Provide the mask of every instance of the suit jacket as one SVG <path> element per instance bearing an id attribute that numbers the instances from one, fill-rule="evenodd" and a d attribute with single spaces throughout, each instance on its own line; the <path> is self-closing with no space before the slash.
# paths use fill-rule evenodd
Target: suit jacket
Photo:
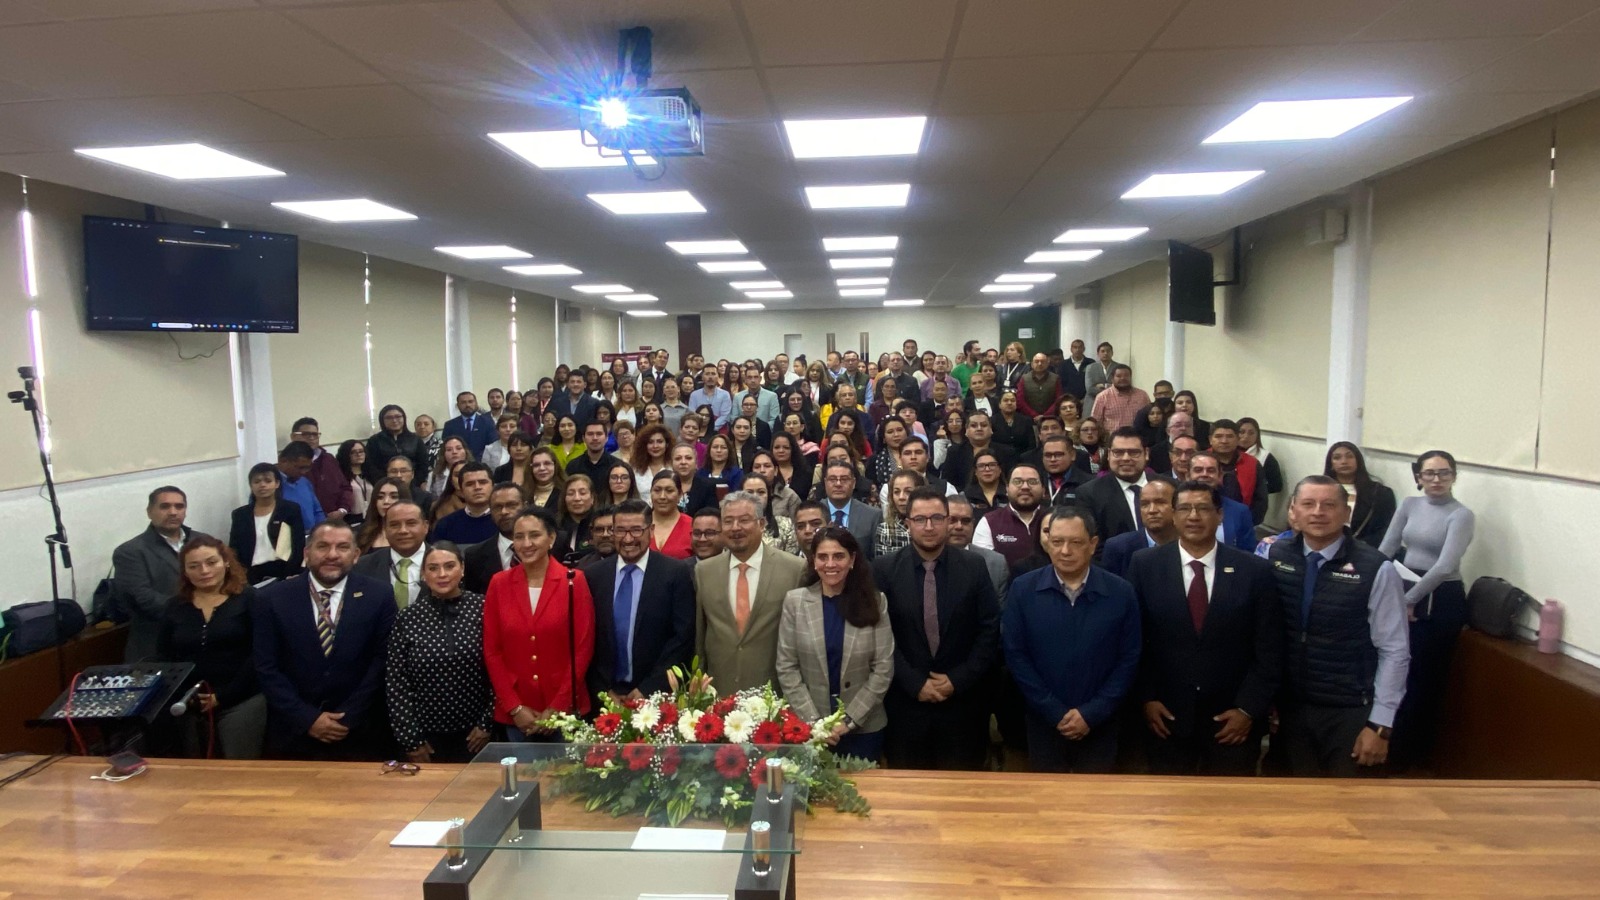
<path id="1" fill-rule="evenodd" d="M 287 527 L 290 541 L 290 552 L 288 560 L 276 560 L 256 565 L 251 564 L 256 548 L 255 516 L 253 503 L 236 508 L 232 512 L 228 543 L 241 563 L 248 568 L 247 578 L 252 584 L 267 578 L 287 578 L 302 572 L 305 537 L 301 508 L 295 502 L 279 499 L 268 521 L 268 535 L 276 548 L 283 530 Z"/>
<path id="2" fill-rule="evenodd" d="M 1223 520 L 1224 542 L 1247 552 L 1253 552 L 1258 542 L 1255 535 L 1255 527 L 1250 508 L 1236 500 L 1224 496 L 1223 501 Z"/>
<path id="3" fill-rule="evenodd" d="M 262 588 L 253 612 L 255 665 L 269 711 L 268 746 L 286 746 L 305 736 L 322 711 L 345 713 L 342 723 L 356 732 L 381 702 L 386 647 L 397 611 L 390 585 L 352 572 L 346 579 L 335 628 L 332 654 L 325 657 L 320 643 L 310 590 L 310 575 L 302 574 Z"/>
<path id="4" fill-rule="evenodd" d="M 719 506 L 716 491 L 716 485 L 708 478 L 696 471 L 692 479 L 691 486 L 686 496 L 685 501 L 681 503 L 680 508 L 685 514 L 692 516 L 700 510 L 707 508 L 715 508 Z"/>
<path id="5" fill-rule="evenodd" d="M 498 537 L 467 546 L 463 551 L 465 572 L 461 588 L 472 593 L 485 594 L 492 577 L 504 569 L 504 560 L 499 551 Z"/>
<path id="6" fill-rule="evenodd" d="M 308 476 L 316 496 L 325 513 L 330 515 L 339 510 L 351 510 L 354 500 L 352 481 L 344 475 L 339 465 L 335 454 L 324 449 L 314 460 Z M 242 558 L 241 562 L 248 564 L 247 558 Z"/>
<path id="7" fill-rule="evenodd" d="M 1101 545 L 1096 555 L 1098 559 L 1103 553 L 1105 542 L 1111 538 L 1138 529 L 1139 525 L 1126 499 L 1127 484 L 1113 474 L 1108 473 L 1089 482 L 1077 489 L 1077 505 L 1089 511 L 1093 516 L 1097 526 Z"/>
<path id="8" fill-rule="evenodd" d="M 472 419 L 470 428 L 467 418 L 459 415 L 447 421 L 441 430 L 445 438 L 455 436 L 463 438 L 475 459 L 481 458 L 486 447 L 498 439 L 497 429 L 494 416 L 485 411 L 480 410 Z"/>
<path id="9" fill-rule="evenodd" d="M 931 653 L 924 625 L 923 594 L 924 572 L 916 547 L 908 546 L 872 562 L 875 582 L 886 596 L 895 639 L 894 689 L 913 704 L 931 672 L 946 674 L 956 691 L 948 703 L 989 703 L 982 689 L 999 661 L 1000 631 L 999 602 L 986 563 L 976 555 L 948 547 L 938 561 L 935 573 L 940 639 L 938 653 Z"/>
<path id="10" fill-rule="evenodd" d="M 129 615 L 129 630 L 124 659 L 132 664 L 155 653 L 162 620 L 167 606 L 177 592 L 180 571 L 178 555 L 152 524 L 142 533 L 117 547 L 113 553 L 114 584 L 119 607 Z M 199 533 L 184 527 L 184 542 Z"/>
<path id="11" fill-rule="evenodd" d="M 777 679 L 784 696 L 799 717 L 810 723 L 832 713 L 822 591 L 819 583 L 789 591 L 784 597 L 777 655 Z M 839 675 L 839 699 L 860 733 L 879 732 L 888 722 L 883 701 L 892 681 L 895 645 L 885 597 L 878 595 L 879 615 L 877 625 L 863 629 L 845 622 Z"/>
<path id="12" fill-rule="evenodd" d="M 617 638 L 613 603 L 618 582 L 618 557 L 605 557 L 583 568 L 594 604 L 595 624 L 594 656 L 588 671 L 587 683 L 593 695 L 609 689 L 625 694 L 636 688 L 644 695 L 671 690 L 665 673 L 673 666 L 688 668 L 695 648 L 695 591 L 691 565 L 656 552 L 648 551 L 632 629 L 631 680 L 623 681 L 616 670 Z"/>
<path id="13" fill-rule="evenodd" d="M 1108 365 L 1103 365 L 1097 358 L 1082 369 L 1086 392 L 1084 398 L 1084 414 L 1088 415 L 1088 409 L 1101 391 L 1111 383 L 1111 370 L 1120 363 L 1114 360 Z"/>
<path id="14" fill-rule="evenodd" d="M 1011 580 L 1010 567 L 1005 557 L 996 551 L 969 545 L 965 550 L 978 556 L 984 561 L 989 576 L 995 587 L 997 598 L 1003 598 Z"/>
<path id="15" fill-rule="evenodd" d="M 1068 356 L 1063 361 L 1057 370 L 1063 391 L 1081 401 L 1086 390 L 1085 377 L 1085 370 L 1092 361 L 1090 358 L 1086 357 L 1081 367 Z"/>
<path id="16" fill-rule="evenodd" d="M 563 390 L 553 396 L 548 409 L 554 410 L 557 416 L 570 415 L 575 419 L 578 429 L 578 434 L 581 439 L 583 429 L 593 417 L 599 401 L 586 392 L 574 403 L 569 392 Z"/>
<path id="17" fill-rule="evenodd" d="M 764 685 L 775 680 L 778 636 L 784 596 L 799 585 L 805 566 L 805 560 L 770 547 L 762 547 L 758 586 L 751 600 L 751 611 L 745 632 L 740 634 L 735 623 L 729 576 L 735 561 L 730 551 L 696 563 L 693 574 L 697 600 L 695 652 L 704 663 L 706 672 L 715 678 L 720 693 L 726 695 L 738 690 Z"/>
<path id="18" fill-rule="evenodd" d="M 594 639 L 594 609 L 585 575 L 579 570 L 573 580 L 571 630 L 572 641 L 569 645 L 567 569 L 553 558 L 548 563 L 536 610 L 531 607 L 525 571 L 521 566 L 495 574 L 485 598 L 484 627 L 485 661 L 494 690 L 494 713 L 497 722 L 511 724 L 510 711 L 520 705 L 536 712 L 550 709 L 586 714 L 593 706 L 581 680 L 592 662 Z M 572 680 L 574 659 L 579 685 Z M 578 710 L 570 709 L 575 690 Z"/>
<path id="19" fill-rule="evenodd" d="M 1279 683 L 1284 658 L 1282 612 L 1270 563 L 1252 554 L 1220 543 L 1217 548 L 1216 569 L 1203 629 L 1197 635 L 1187 601 L 1187 589 L 1192 576 L 1182 565 L 1177 541 L 1135 553 L 1129 565 L 1127 580 L 1133 585 L 1141 607 L 1143 644 L 1137 690 L 1139 702 L 1161 701 L 1175 717 L 1169 726 L 1175 735 L 1189 735 L 1199 728 L 1213 733 L 1219 726 L 1210 719 L 1227 709 L 1240 708 L 1263 726 Z"/>
<path id="20" fill-rule="evenodd" d="M 1099 565 L 1111 574 L 1123 578 L 1127 577 L 1128 566 L 1134 554 L 1146 549 L 1150 549 L 1147 533 L 1141 528 L 1117 536 L 1104 541 L 1101 547 L 1101 560 Z"/>
<path id="21" fill-rule="evenodd" d="M 883 519 L 882 510 L 864 503 L 853 498 L 848 505 L 848 530 L 857 540 L 863 551 L 870 559 L 873 554 L 876 532 Z M 823 499 L 823 515 L 831 521 L 831 507 L 827 499 Z"/>

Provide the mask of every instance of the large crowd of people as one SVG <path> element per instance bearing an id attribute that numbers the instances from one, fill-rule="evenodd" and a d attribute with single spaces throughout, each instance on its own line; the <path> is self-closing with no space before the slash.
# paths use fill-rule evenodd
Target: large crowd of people
<path id="1" fill-rule="evenodd" d="M 600 367 L 562 365 L 527 391 L 462 392 L 447 422 L 384 405 L 375 435 L 323 448 L 316 418 L 296 420 L 276 461 L 253 466 L 225 542 L 188 528 L 186 492 L 166 486 L 149 495 L 150 527 L 115 551 L 116 605 L 131 623 L 127 657 L 193 662 L 202 712 L 180 736 L 187 753 L 212 742 L 228 757 L 468 759 L 491 740 L 559 741 L 543 723 L 552 711 L 591 715 L 606 694 L 624 702 L 667 689 L 667 671 L 699 658 L 722 692 L 771 683 L 804 716 L 847 713 L 828 739 L 837 752 L 913 769 L 1028 765 L 1036 771 L 1347 775 L 1425 767 L 1465 602 L 1459 565 L 1473 534 L 1473 513 L 1452 496 L 1458 467 L 1447 451 L 1425 451 L 1413 465 L 1419 494 L 1398 503 L 1351 442 L 1332 444 L 1323 470 L 1289 483 L 1252 417 L 1202 419 L 1197 396 L 1161 380 L 1142 390 L 1110 344 L 1028 355 L 1020 343 L 943 355 L 906 340 L 899 352 L 710 362 L 694 354 L 676 371 L 666 350 Z M 1287 531 L 1264 525 L 1271 495 L 1287 491 Z"/>

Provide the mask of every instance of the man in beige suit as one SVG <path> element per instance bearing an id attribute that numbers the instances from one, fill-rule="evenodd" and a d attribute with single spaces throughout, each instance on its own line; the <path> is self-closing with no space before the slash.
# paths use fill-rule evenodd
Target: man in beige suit
<path id="1" fill-rule="evenodd" d="M 696 652 L 721 695 L 775 681 L 778 634 L 785 594 L 799 586 L 806 565 L 802 558 L 764 548 L 764 504 L 753 495 L 739 490 L 728 494 L 721 503 L 721 520 L 725 550 L 717 556 L 700 561 L 693 569 L 697 601 L 696 628 Z"/>

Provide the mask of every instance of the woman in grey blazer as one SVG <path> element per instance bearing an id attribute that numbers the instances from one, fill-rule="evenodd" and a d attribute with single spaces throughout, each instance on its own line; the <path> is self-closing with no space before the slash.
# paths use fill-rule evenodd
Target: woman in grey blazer
<path id="1" fill-rule="evenodd" d="M 786 593 L 780 623 L 776 669 L 781 690 L 795 713 L 811 723 L 833 712 L 842 701 L 846 717 L 827 739 L 835 753 L 875 761 L 882 755 L 886 715 L 883 702 L 893 674 L 894 641 L 885 599 L 873 582 L 870 566 L 855 537 L 843 527 L 826 526 L 815 535 L 815 551 L 802 586 Z"/>

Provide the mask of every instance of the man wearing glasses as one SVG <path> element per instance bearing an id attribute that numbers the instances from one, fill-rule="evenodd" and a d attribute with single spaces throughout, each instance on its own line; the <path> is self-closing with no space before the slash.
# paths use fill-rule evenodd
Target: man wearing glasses
<path id="1" fill-rule="evenodd" d="M 613 508 L 611 534 L 617 555 L 601 559 L 583 568 L 595 606 L 595 653 L 588 674 L 588 686 L 595 697 L 607 692 L 620 701 L 669 690 L 666 674 L 672 666 L 688 666 L 694 650 L 695 597 L 690 564 L 649 550 L 649 504 L 641 500 L 627 500 Z"/>
<path id="2" fill-rule="evenodd" d="M 1143 646 L 1136 698 L 1147 729 L 1148 757 L 1152 771 L 1165 774 L 1255 775 L 1269 711 L 1278 687 L 1283 661 L 1284 624 L 1270 565 L 1252 553 L 1218 542 L 1223 497 L 1215 484 L 1191 481 L 1179 484 L 1173 509 L 1178 529 L 1178 541 L 1134 554 L 1127 575 L 1141 606 Z"/>
<path id="3" fill-rule="evenodd" d="M 1100 541 L 1104 541 L 1138 528 L 1139 493 L 1147 480 L 1146 466 L 1147 452 L 1139 433 L 1126 425 L 1112 433 L 1109 456 L 1111 476 L 1094 479 L 1077 491 L 1077 505 L 1089 511 L 1098 526 Z"/>
<path id="4" fill-rule="evenodd" d="M 706 673 L 715 678 L 719 691 L 724 695 L 776 681 L 778 634 L 784 596 L 799 586 L 806 564 L 800 557 L 764 546 L 764 503 L 753 494 L 734 490 L 721 502 L 721 525 L 725 552 L 695 564 L 693 575 L 697 604 L 695 652 L 705 663 Z"/>
<path id="5" fill-rule="evenodd" d="M 1042 503 L 1044 482 L 1039 468 L 1031 464 L 1019 463 L 1012 470 L 1007 486 L 1007 503 L 987 513 L 976 526 L 972 542 L 973 546 L 996 551 L 1002 555 L 1009 566 L 1014 566 L 1031 555 L 1038 541 L 1039 529 L 1039 515 Z"/>
<path id="6" fill-rule="evenodd" d="M 854 499 L 852 495 L 856 484 L 856 471 L 850 464 L 837 461 L 826 465 L 823 479 L 824 511 L 829 523 L 847 529 L 858 541 L 867 555 L 871 556 L 876 531 L 882 520 L 881 510 Z"/>
<path id="7" fill-rule="evenodd" d="M 307 477 L 320 504 L 325 511 L 326 519 L 341 522 L 353 504 L 353 488 L 350 479 L 345 476 L 333 454 L 326 452 L 320 445 L 320 427 L 317 421 L 310 417 L 302 417 L 293 424 L 289 439 L 309 445 L 313 452 L 312 464 Z"/>
<path id="8" fill-rule="evenodd" d="M 873 562 L 873 578 L 886 598 L 896 647 L 893 683 L 885 699 L 889 720 L 885 751 L 889 763 L 896 768 L 974 770 L 982 767 L 987 753 L 991 687 L 999 656 L 999 605 L 994 587 L 982 559 L 949 545 L 949 503 L 941 490 L 924 486 L 912 491 L 907 519 L 911 544 Z"/>

